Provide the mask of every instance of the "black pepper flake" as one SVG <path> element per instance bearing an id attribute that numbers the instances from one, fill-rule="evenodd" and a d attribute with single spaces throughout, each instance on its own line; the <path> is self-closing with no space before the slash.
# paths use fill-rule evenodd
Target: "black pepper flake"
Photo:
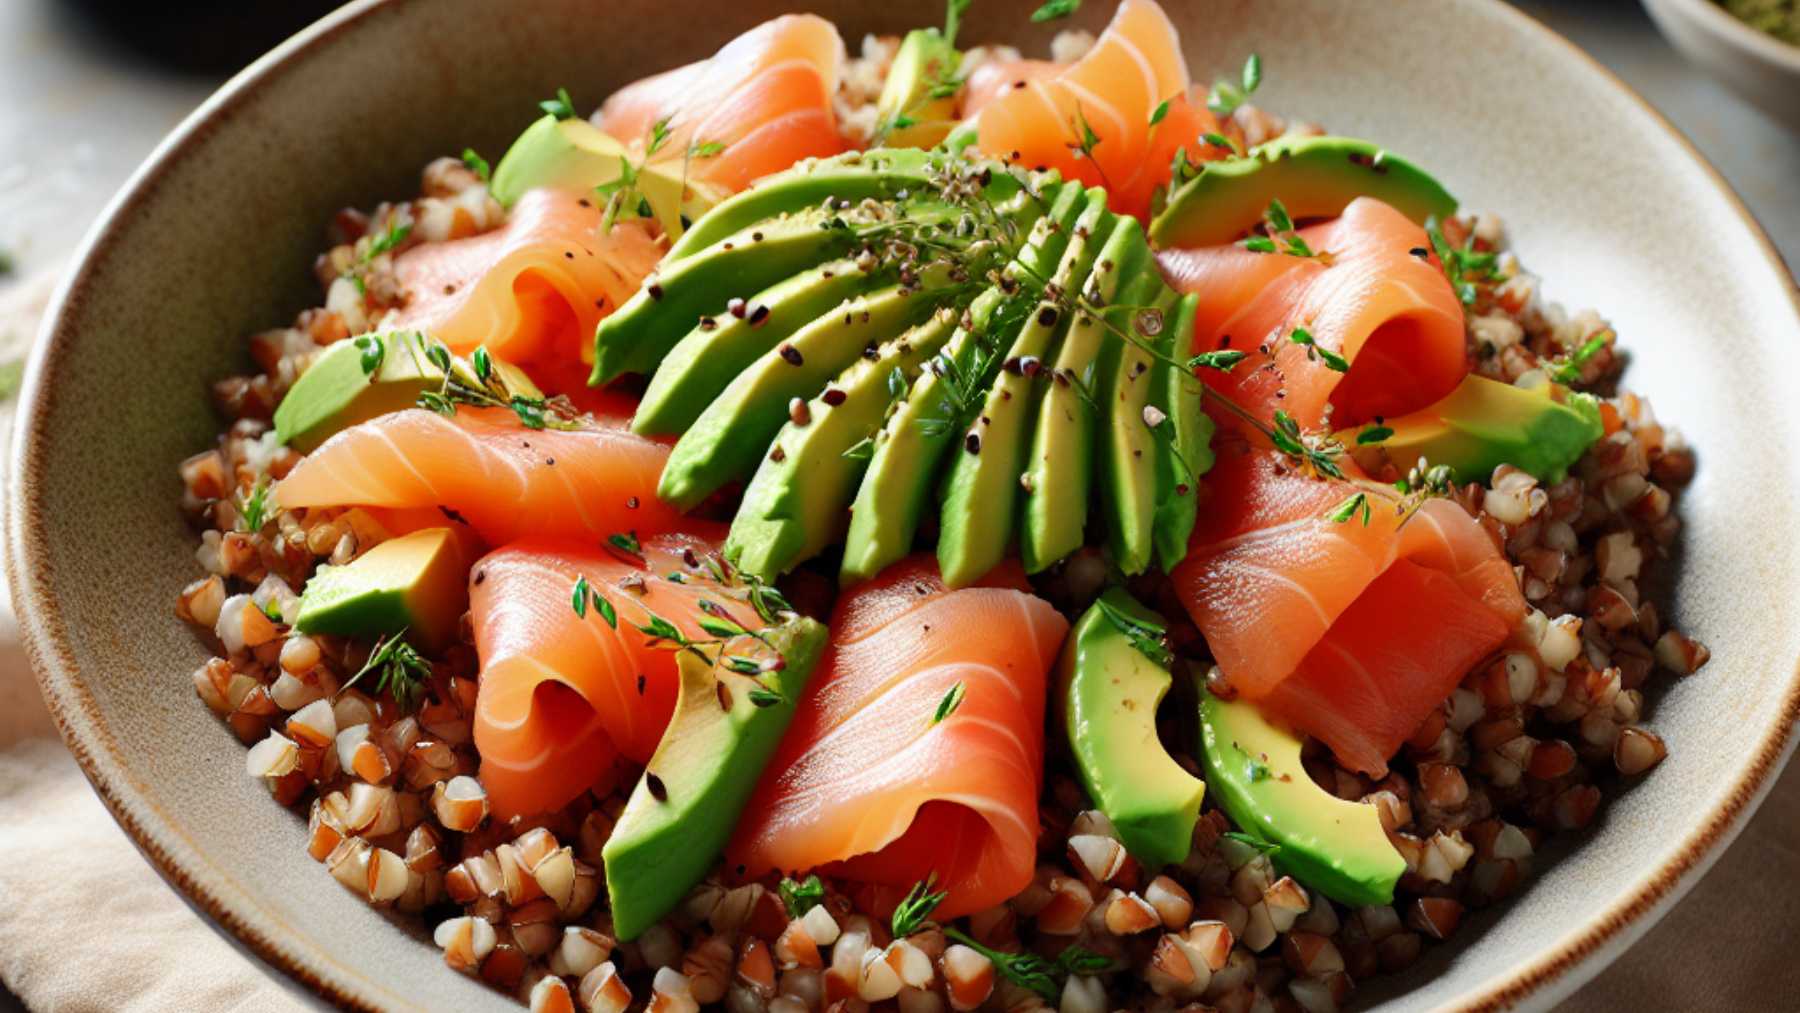
<path id="1" fill-rule="evenodd" d="M 746 317 L 747 310 L 745 301 L 741 298 L 733 298 L 728 302 L 727 307 L 728 312 L 733 316 L 737 318 L 742 319 Z"/>
<path id="2" fill-rule="evenodd" d="M 715 330 L 717 326 L 717 322 L 715 318 L 708 316 L 701 318 L 698 325 L 701 331 L 708 332 Z"/>
<path id="3" fill-rule="evenodd" d="M 637 692 L 641 695 L 645 694 L 647 687 L 647 676 L 641 672 L 637 677 Z"/>
<path id="4" fill-rule="evenodd" d="M 753 242 L 759 242 L 763 241 L 764 235 L 760 230 L 752 233 L 751 238 Z"/>
<path id="5" fill-rule="evenodd" d="M 699 560 L 697 554 L 690 548 L 683 548 L 683 560 L 685 565 L 691 568 L 698 568 L 699 564 Z"/>
<path id="6" fill-rule="evenodd" d="M 880 359 L 880 353 L 878 348 L 875 343 L 871 342 L 865 346 L 862 352 L 862 358 L 873 361 Z"/>
<path id="7" fill-rule="evenodd" d="M 784 342 L 778 349 L 780 355 L 783 360 L 794 366 L 801 366 L 804 361 L 802 354 L 797 348 L 790 343 Z"/>
<path id="8" fill-rule="evenodd" d="M 770 310 L 768 306 L 764 305 L 757 305 L 750 313 L 748 320 L 754 328 L 766 323 L 770 315 Z"/>
<path id="9" fill-rule="evenodd" d="M 729 252 L 734 248 L 734 244 L 728 241 L 722 244 L 722 250 Z"/>
<path id="10" fill-rule="evenodd" d="M 824 279 L 830 279 L 835 276 L 835 272 L 829 269 L 823 269 L 820 276 Z"/>
<path id="11" fill-rule="evenodd" d="M 453 522 L 467 525 L 467 519 L 457 511 L 449 507 L 440 505 L 439 510 L 445 517 Z"/>
<path id="12" fill-rule="evenodd" d="M 658 802 L 667 802 L 668 798 L 667 788 L 661 778 L 652 772 L 646 771 L 644 775 L 644 783 L 650 794 Z"/>
<path id="13" fill-rule="evenodd" d="M 930 594 L 930 587 L 924 583 L 920 582 L 916 582 L 914 588 L 917 594 L 924 596 Z"/>
<path id="14" fill-rule="evenodd" d="M 547 457 L 545 460 L 546 466 L 554 466 L 555 462 L 554 457 Z"/>
<path id="15" fill-rule="evenodd" d="M 847 400 L 847 393 L 839 389 L 829 388 L 822 395 L 822 400 L 826 405 L 834 407 L 841 405 Z"/>
<path id="16" fill-rule="evenodd" d="M 456 285 L 452 284 L 446 284 L 443 288 L 443 294 L 447 296 L 455 294 L 456 289 Z"/>
<path id="17" fill-rule="evenodd" d="M 478 586 L 485 581 L 485 570 L 477 570 L 474 576 L 473 584 Z"/>
<path id="18" fill-rule="evenodd" d="M 652 283 L 646 290 L 653 300 L 660 300 L 663 296 L 663 290 L 660 284 Z"/>
<path id="19" fill-rule="evenodd" d="M 1049 327 L 1054 326 L 1058 318 L 1058 313 L 1055 307 L 1047 306 L 1040 309 L 1037 319 L 1038 324 L 1042 327 Z"/>
<path id="20" fill-rule="evenodd" d="M 564 251 L 565 258 L 571 260 L 575 259 L 575 255 L 573 251 Z"/>
<path id="21" fill-rule="evenodd" d="M 966 452 L 972 455 L 979 455 L 981 443 L 979 434 L 971 432 L 967 434 L 964 442 Z"/>
<path id="22" fill-rule="evenodd" d="M 784 461 L 786 457 L 785 450 L 778 444 L 773 447 L 768 458 L 775 463 L 780 463 Z"/>
<path id="23" fill-rule="evenodd" d="M 640 498 L 634 495 L 627 498 L 626 504 L 627 508 L 634 510 L 640 508 Z"/>
<path id="24" fill-rule="evenodd" d="M 578 200 L 578 205 L 584 208 L 590 208 L 593 206 L 587 198 L 582 198 Z"/>
<path id="25" fill-rule="evenodd" d="M 1425 247 L 1414 247 L 1409 250 L 1410 255 L 1420 259 L 1429 259 L 1430 251 Z"/>

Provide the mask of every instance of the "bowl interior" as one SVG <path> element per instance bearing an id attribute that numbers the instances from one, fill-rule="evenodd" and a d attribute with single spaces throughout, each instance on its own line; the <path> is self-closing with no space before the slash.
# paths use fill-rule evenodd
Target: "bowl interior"
<path id="1" fill-rule="evenodd" d="M 544 0 L 528 5 L 465 0 L 353 5 L 238 78 L 161 150 L 100 224 L 31 365 L 8 518 L 14 592 L 49 700 L 96 786 L 154 863 L 199 906 L 270 962 L 344 1004 L 398 1008 L 508 1008 L 503 998 L 444 969 L 435 947 L 373 914 L 303 855 L 304 824 L 242 773 L 241 746 L 193 697 L 188 677 L 208 651 L 169 614 L 175 591 L 198 574 L 192 537 L 177 512 L 176 462 L 209 444 L 217 428 L 204 385 L 247 364 L 243 338 L 317 300 L 308 269 L 332 210 L 414 192 L 420 166 L 470 144 L 493 158 L 560 84 L 586 109 L 619 83 L 707 54 L 729 36 L 785 8 L 775 0 L 723 4 L 645 0 Z M 1383 142 L 1435 171 L 1469 206 L 1503 212 L 1517 249 L 1554 299 L 1607 314 L 1636 356 L 1628 380 L 1700 449 L 1701 473 L 1681 507 L 1688 522 L 1673 619 L 1714 649 L 1713 665 L 1654 700 L 1650 723 L 1670 741 L 1670 759 L 1612 805 L 1588 840 L 1544 868 L 1519 900 L 1403 979 L 1363 992 L 1398 1009 L 1552 999 L 1597 967 L 1576 962 L 1625 944 L 1730 835 L 1780 765 L 1793 715 L 1800 630 L 1788 605 L 1800 595 L 1793 539 L 1800 484 L 1774 451 L 1800 440 L 1800 413 L 1782 391 L 1799 369 L 1800 316 L 1790 282 L 1723 185 L 1652 115 L 1582 56 L 1502 5 L 1470 0 L 1406 0 L 1354 5 L 1318 0 L 1222 0 L 1199 7 L 1171 2 L 1196 78 L 1233 70 L 1252 49 L 1265 58 L 1264 106 Z M 806 5 L 839 22 L 853 49 L 866 31 L 892 33 L 940 19 L 938 0 L 817 0 Z M 1009 41 L 1041 53 L 1057 26 L 1028 25 L 1029 3 L 976 4 L 963 39 Z M 1091 3 L 1080 19 L 1096 29 L 1111 5 Z"/>

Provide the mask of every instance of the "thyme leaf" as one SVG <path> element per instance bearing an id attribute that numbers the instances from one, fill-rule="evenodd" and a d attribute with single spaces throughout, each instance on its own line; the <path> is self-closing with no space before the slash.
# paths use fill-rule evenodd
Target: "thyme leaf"
<path id="1" fill-rule="evenodd" d="M 1079 10 L 1082 0 L 1047 0 L 1031 14 L 1030 19 L 1033 23 L 1041 23 L 1069 17 Z"/>
<path id="2" fill-rule="evenodd" d="M 817 874 L 808 876 L 804 881 L 796 881 L 790 878 L 783 878 L 778 886 L 778 892 L 791 918 L 799 918 L 825 900 L 825 888 Z"/>
<path id="3" fill-rule="evenodd" d="M 932 873 L 925 880 L 915 883 L 894 911 L 891 921 L 892 936 L 897 940 L 907 938 L 923 927 L 930 915 L 947 896 L 947 891 L 932 893 L 931 888 L 936 884 L 936 874 Z"/>
<path id="4" fill-rule="evenodd" d="M 938 705 L 932 720 L 933 725 L 940 723 L 953 714 L 960 706 L 966 694 L 964 682 L 959 681 L 947 692 Z"/>

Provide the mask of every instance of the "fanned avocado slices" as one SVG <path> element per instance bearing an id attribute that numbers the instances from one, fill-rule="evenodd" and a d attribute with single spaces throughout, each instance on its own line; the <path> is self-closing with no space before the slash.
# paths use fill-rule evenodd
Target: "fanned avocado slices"
<path id="1" fill-rule="evenodd" d="M 659 484 L 659 498 L 691 510 L 737 482 L 748 481 L 726 544 L 727 556 L 747 572 L 768 581 L 843 541 L 842 580 L 863 580 L 912 550 L 933 490 L 939 491 L 938 551 L 945 579 L 955 587 L 978 579 L 1009 553 L 1018 526 L 1033 570 L 1051 566 L 1084 543 L 1094 488 L 1103 503 L 1116 495 L 1094 479 L 1094 445 L 1138 451 L 1104 475 L 1122 476 L 1129 506 L 1108 508 L 1109 525 L 1132 533 L 1116 542 L 1134 573 L 1162 546 L 1184 541 L 1192 522 L 1192 480 L 1178 487 L 1175 446 L 1197 461 L 1206 455 L 1197 381 L 1184 390 L 1176 368 L 1150 369 L 1181 345 L 1171 329 L 1136 336 L 1144 305 L 1170 311 L 1177 303 L 1154 269 L 1141 225 L 1108 211 L 1105 191 L 943 152 L 877 150 L 803 165 L 722 203 L 689 230 L 639 294 L 601 325 L 596 335 L 596 383 L 628 371 L 651 376 L 632 427 L 645 434 L 679 434 Z M 1163 441 L 1146 426 L 1146 405 L 1180 421 Z M 1106 404 L 1113 386 L 1131 403 L 1128 421 Z M 1028 488 L 1054 488 L 1027 505 Z"/>
<path id="2" fill-rule="evenodd" d="M 1047 290 L 1007 349 L 1001 370 L 978 396 L 975 418 L 967 420 L 944 483 L 937 555 L 945 585 L 955 588 L 975 582 L 1000 563 L 1009 551 L 1030 436 L 1029 423 L 1047 384 L 1075 382 L 1042 366 L 1052 358 L 1072 322 L 1068 307 Z M 1102 238 L 1094 234 L 1108 217 L 1105 192 L 1096 188 L 1087 191 L 1062 260 L 1049 283 L 1059 292 L 1077 292 L 1093 266 Z"/>

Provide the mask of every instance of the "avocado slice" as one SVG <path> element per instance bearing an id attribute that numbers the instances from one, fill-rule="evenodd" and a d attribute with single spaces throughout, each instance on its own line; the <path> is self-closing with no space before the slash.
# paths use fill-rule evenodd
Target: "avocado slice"
<path id="1" fill-rule="evenodd" d="M 1158 248 L 1183 248 L 1218 245 L 1234 241 L 1258 224 L 1273 199 L 1281 200 L 1294 220 L 1339 215 L 1356 197 L 1374 196 L 1421 224 L 1430 216 L 1446 217 L 1454 213 L 1458 203 L 1436 180 L 1412 163 L 1368 141 L 1341 136 L 1281 137 L 1253 149 L 1244 156 L 1205 163 L 1197 176 L 1178 189 L 1152 223 L 1151 237 Z"/>
<path id="2" fill-rule="evenodd" d="M 440 649 L 455 641 L 458 624 L 468 605 L 467 573 L 478 551 L 473 537 L 452 527 L 433 527 L 384 541 L 343 566 L 321 566 L 304 588 L 293 624 L 300 632 L 353 636 L 391 635 L 405 629 L 415 643 L 428 649 Z"/>
<path id="3" fill-rule="evenodd" d="M 929 182 L 960 163 L 944 153 L 905 148 L 849 152 L 832 158 L 804 160 L 792 169 L 757 182 L 755 186 L 720 203 L 702 219 L 695 222 L 669 252 L 666 259 L 672 262 L 689 257 L 755 224 L 818 207 L 828 198 L 840 206 L 855 205 L 866 199 L 890 201 L 927 191 Z M 993 163 L 983 187 L 987 197 L 997 203 L 1056 182 L 1055 174 L 1029 174 L 1024 170 Z"/>
<path id="4" fill-rule="evenodd" d="M 1027 573 L 1041 572 L 1082 546 L 1093 485 L 1095 429 L 1104 410 L 1098 399 L 1101 364 L 1119 351 L 1112 347 L 1123 340 L 1106 326 L 1130 326 L 1129 314 L 1104 313 L 1105 324 L 1082 313 L 1071 326 L 1054 364 L 1055 381 L 1046 389 L 1036 422 L 1030 458 L 1022 485 L 1025 491 L 1019 550 Z M 1121 293 L 1145 290 L 1157 277 L 1141 226 L 1131 217 L 1110 221 L 1111 228 L 1084 293 L 1092 303 L 1110 306 Z"/>
<path id="5" fill-rule="evenodd" d="M 1306 772 L 1301 761 L 1301 739 L 1269 719 L 1250 701 L 1222 701 L 1202 687 L 1200 710 L 1203 758 L 1207 781 L 1223 809 L 1246 834 L 1280 848 L 1272 858 L 1279 869 L 1337 901 L 1358 907 L 1391 903 L 1398 878 L 1406 871 L 1405 862 L 1389 841 L 1374 806 L 1340 799 L 1319 787 Z"/>
<path id="6" fill-rule="evenodd" d="M 879 347 L 872 357 L 866 353 L 807 404 L 804 424 L 788 421 L 773 442 L 782 453 L 765 455 L 745 491 L 724 546 L 725 555 L 744 572 L 769 582 L 839 539 L 850 516 L 847 511 L 868 458 L 852 450 L 876 434 L 895 388 L 902 389 L 924 361 L 937 353 L 954 329 L 955 313 L 941 308 L 933 318 Z"/>
<path id="7" fill-rule="evenodd" d="M 379 416 L 415 406 L 420 393 L 441 387 L 445 373 L 432 361 L 429 353 L 436 348 L 448 357 L 448 350 L 439 342 L 415 330 L 367 334 L 333 343 L 315 357 L 276 408 L 273 419 L 279 441 L 300 451 L 310 452 L 338 431 Z M 498 359 L 490 359 L 494 371 L 507 391 L 541 399 L 542 394 L 523 371 Z M 483 387 L 465 358 L 450 356 L 453 370 L 470 386 Z"/>
<path id="8" fill-rule="evenodd" d="M 687 177 L 685 157 L 666 157 L 642 163 L 627 144 L 579 118 L 561 120 L 548 115 L 530 125 L 511 146 L 492 174 L 489 191 L 503 206 L 510 208 L 528 189 L 551 188 L 585 192 L 619 178 L 627 161 L 638 170 L 637 192 L 648 201 L 663 232 L 672 237 L 682 236 L 686 223 L 699 218 L 728 195 L 728 191 Z"/>
<path id="9" fill-rule="evenodd" d="M 750 476 L 789 414 L 791 399 L 812 397 L 870 346 L 878 346 L 928 317 L 945 301 L 941 292 L 893 285 L 845 302 L 796 331 L 792 337 L 757 358 L 712 401 L 677 442 L 666 463 L 658 487 L 658 497 L 684 511 L 692 508 L 730 481 Z"/>
<path id="10" fill-rule="evenodd" d="M 1157 442 L 1156 500 L 1153 518 L 1153 537 L 1157 559 L 1165 572 L 1170 571 L 1185 558 L 1197 517 L 1199 482 L 1215 463 L 1211 443 L 1215 425 L 1204 411 L 1204 384 L 1187 368 L 1178 368 L 1167 361 L 1158 361 L 1153 368 L 1151 402 L 1167 418 L 1153 433 Z M 1168 350 L 1177 361 L 1192 347 L 1198 295 L 1190 292 L 1180 298 L 1169 324 Z"/>
<path id="11" fill-rule="evenodd" d="M 1470 373 L 1445 399 L 1410 414 L 1338 433 L 1337 437 L 1368 470 L 1379 471 L 1390 463 L 1404 473 L 1422 457 L 1434 465 L 1450 466 L 1458 483 L 1490 483 L 1495 467 L 1508 463 L 1550 485 L 1564 480 L 1569 469 L 1604 433 L 1597 399 L 1547 381 L 1526 388 Z M 1358 443 L 1365 433 L 1376 438 L 1382 425 L 1393 434 L 1369 443 Z"/>
<path id="12" fill-rule="evenodd" d="M 1158 500 L 1158 433 L 1150 428 L 1145 410 L 1157 385 L 1155 370 L 1158 361 L 1150 349 L 1169 354 L 1171 333 L 1165 323 L 1179 300 L 1158 277 L 1125 278 L 1115 301 L 1104 314 L 1115 334 L 1101 361 L 1095 396 L 1106 412 L 1100 440 L 1100 496 L 1109 547 L 1116 565 L 1128 576 L 1145 572 L 1155 552 L 1155 513 Z M 1153 333 L 1148 321 L 1160 321 L 1164 324 Z M 1117 335 L 1130 332 L 1137 340 L 1125 340 Z"/>
<path id="13" fill-rule="evenodd" d="M 1010 344 L 1034 302 L 1025 279 L 1052 275 L 1066 247 L 1084 191 L 1078 186 L 1063 186 L 1055 194 L 1051 207 L 1029 225 L 1028 239 L 1013 263 L 1003 269 L 1004 287 L 990 287 L 977 297 L 944 351 L 923 370 L 899 403 L 893 406 L 875 439 L 874 451 L 857 492 L 845 541 L 840 580 L 845 586 L 872 577 L 910 551 L 943 460 L 956 436 L 955 403 L 948 390 L 953 378 L 972 378 L 976 389 L 986 388 L 1001 365 L 1000 357 L 990 351 Z"/>
<path id="14" fill-rule="evenodd" d="M 679 699 L 670 723 L 601 852 L 615 934 L 622 940 L 634 939 L 669 912 L 713 868 L 758 780 L 789 723 L 828 638 L 824 625 L 798 616 L 761 634 L 785 662 L 780 669 L 760 676 L 740 675 L 690 649 L 678 655 Z"/>
<path id="15" fill-rule="evenodd" d="M 853 297 L 867 292 L 876 282 L 876 277 L 859 269 L 853 260 L 834 260 L 779 282 L 743 302 L 742 316 L 729 311 L 717 317 L 705 317 L 668 353 L 654 374 L 632 420 L 632 430 L 645 435 L 677 435 L 687 430 L 704 409 L 729 385 L 731 379 L 804 326 Z"/>
<path id="16" fill-rule="evenodd" d="M 850 251 L 855 238 L 846 230 L 826 228 L 827 214 L 817 210 L 766 222 L 758 222 L 708 248 L 705 254 L 678 260 L 664 259 L 630 300 L 600 322 L 595 334 L 595 362 L 590 384 L 601 385 L 624 373 L 651 374 L 679 341 L 702 317 L 724 315 L 733 296 L 747 296 Z"/>
<path id="17" fill-rule="evenodd" d="M 442 386 L 443 372 L 424 355 L 428 340 L 416 332 L 389 332 L 335 342 L 319 353 L 295 382 L 274 412 L 273 420 L 278 440 L 302 452 L 310 452 L 338 431 L 375 417 L 414 406 L 420 393 Z M 379 357 L 373 373 L 365 372 L 364 360 Z"/>
<path id="18" fill-rule="evenodd" d="M 1164 619 L 1119 588 L 1111 588 L 1087 610 L 1065 642 L 1057 672 L 1062 722 L 1080 779 L 1097 807 L 1109 818 L 1129 852 L 1151 871 L 1186 859 L 1206 785 L 1183 769 L 1159 742 L 1155 712 L 1174 681 L 1161 642 L 1167 628 Z"/>
<path id="19" fill-rule="evenodd" d="M 943 140 L 957 124 L 955 79 L 961 56 L 952 39 L 935 27 L 909 31 L 895 53 L 883 90 L 877 102 L 877 123 L 880 127 L 882 143 L 894 147 L 931 148 Z M 949 94 L 935 94 L 947 89 Z"/>
<path id="20" fill-rule="evenodd" d="M 1045 384 L 1066 381 L 1028 366 L 1051 359 L 1071 322 L 1056 300 L 1044 299 L 1037 304 L 1007 350 L 1003 368 L 982 392 L 977 413 L 959 439 L 960 449 L 953 453 L 942 491 L 941 520 L 937 553 L 944 582 L 953 589 L 975 582 L 1003 560 L 1011 544 L 1030 436 L 1029 427 Z M 1095 187 L 1084 192 L 1082 206 L 1052 283 L 1064 292 L 1081 288 L 1105 239 L 1093 234 L 1108 215 L 1105 191 Z"/>

